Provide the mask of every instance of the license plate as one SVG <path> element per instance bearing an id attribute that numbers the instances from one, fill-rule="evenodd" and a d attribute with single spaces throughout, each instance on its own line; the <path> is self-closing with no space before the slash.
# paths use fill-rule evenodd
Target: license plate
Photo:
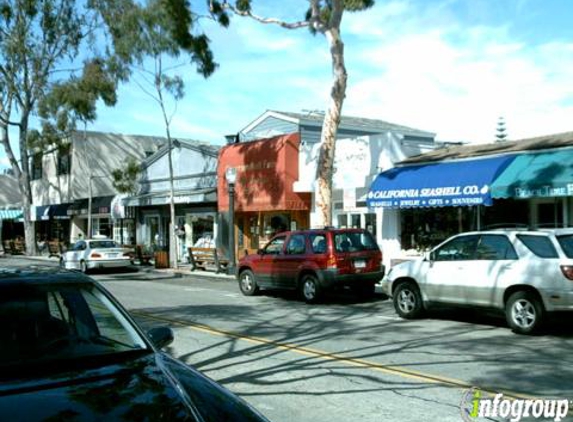
<path id="1" fill-rule="evenodd" d="M 364 260 L 358 260 L 354 261 L 354 267 L 357 268 L 365 268 L 366 266 L 366 261 Z"/>
<path id="2" fill-rule="evenodd" d="M 109 258 L 115 258 L 119 255 L 116 253 L 108 253 L 107 256 Z"/>

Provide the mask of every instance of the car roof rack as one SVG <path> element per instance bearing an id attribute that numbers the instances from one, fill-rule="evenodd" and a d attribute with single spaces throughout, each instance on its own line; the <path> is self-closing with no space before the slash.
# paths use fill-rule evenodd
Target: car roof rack
<path id="1" fill-rule="evenodd" d="M 532 231 L 536 229 L 534 228 L 533 228 L 527 224 L 519 223 L 496 223 L 498 224 L 493 224 L 484 226 L 481 230 L 481 231 L 488 230 L 525 230 Z"/>

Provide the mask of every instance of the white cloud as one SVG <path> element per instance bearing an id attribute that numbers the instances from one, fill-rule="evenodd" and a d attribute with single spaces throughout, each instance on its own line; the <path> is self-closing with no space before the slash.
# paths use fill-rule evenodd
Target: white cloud
<path id="1" fill-rule="evenodd" d="M 482 26 L 470 28 L 455 24 L 446 25 L 438 30 L 421 25 L 428 18 L 407 10 L 407 3 L 399 3 L 395 8 L 405 18 L 401 29 L 396 25 L 389 39 L 380 39 L 379 43 L 370 42 L 365 48 L 358 48 L 359 42 L 348 53 L 347 63 L 350 77 L 344 113 L 368 116 L 438 132 L 438 139 L 486 142 L 493 140 L 498 116 L 505 116 L 509 135 L 514 139 L 573 129 L 568 122 L 573 103 L 573 45 L 558 42 L 542 45 L 526 45 L 509 37 L 508 27 L 490 27 Z M 369 35 L 377 33 L 370 30 Z"/>

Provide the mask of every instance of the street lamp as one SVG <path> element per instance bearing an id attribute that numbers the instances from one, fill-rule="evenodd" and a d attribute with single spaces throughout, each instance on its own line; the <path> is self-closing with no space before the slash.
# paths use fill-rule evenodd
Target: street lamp
<path id="1" fill-rule="evenodd" d="M 235 256 L 234 221 L 234 190 L 236 181 L 237 171 L 235 167 L 230 167 L 226 169 L 225 176 L 228 184 L 229 206 L 229 258 L 228 271 L 227 271 L 229 275 L 234 275 L 235 271 Z"/>

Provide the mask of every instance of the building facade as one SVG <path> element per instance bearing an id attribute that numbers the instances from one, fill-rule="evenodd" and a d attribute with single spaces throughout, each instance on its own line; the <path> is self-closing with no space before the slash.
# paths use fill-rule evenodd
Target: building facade
<path id="1" fill-rule="evenodd" d="M 138 182 L 138 191 L 136 195 L 121 199 L 122 206 L 135 209 L 136 233 L 137 243 L 153 250 L 162 249 L 169 250 L 169 230 L 175 230 L 177 235 L 177 259 L 184 262 L 189 247 L 199 244 L 216 242 L 218 235 L 217 200 L 217 167 L 218 147 L 197 141 L 185 140 L 176 140 L 170 152 L 166 144 L 142 163 L 142 169 Z M 176 214 L 175 226 L 170 226 L 170 200 L 169 153 L 171 154 L 173 169 L 174 199 Z"/>
<path id="2" fill-rule="evenodd" d="M 156 152 L 159 147 L 165 143 L 165 138 L 145 136 L 116 134 L 86 131 L 76 131 L 59 147 L 43 153 L 31 154 L 32 218 L 35 223 L 38 236 L 45 240 L 56 239 L 66 242 L 74 242 L 81 237 L 86 238 L 96 235 L 109 236 L 122 243 L 129 243 L 135 236 L 135 222 L 129 214 L 119 218 L 112 217 L 112 203 L 118 194 L 113 186 L 111 172 L 122 168 L 129 159 L 139 161 Z M 91 225 L 91 233 L 87 232 Z"/>

